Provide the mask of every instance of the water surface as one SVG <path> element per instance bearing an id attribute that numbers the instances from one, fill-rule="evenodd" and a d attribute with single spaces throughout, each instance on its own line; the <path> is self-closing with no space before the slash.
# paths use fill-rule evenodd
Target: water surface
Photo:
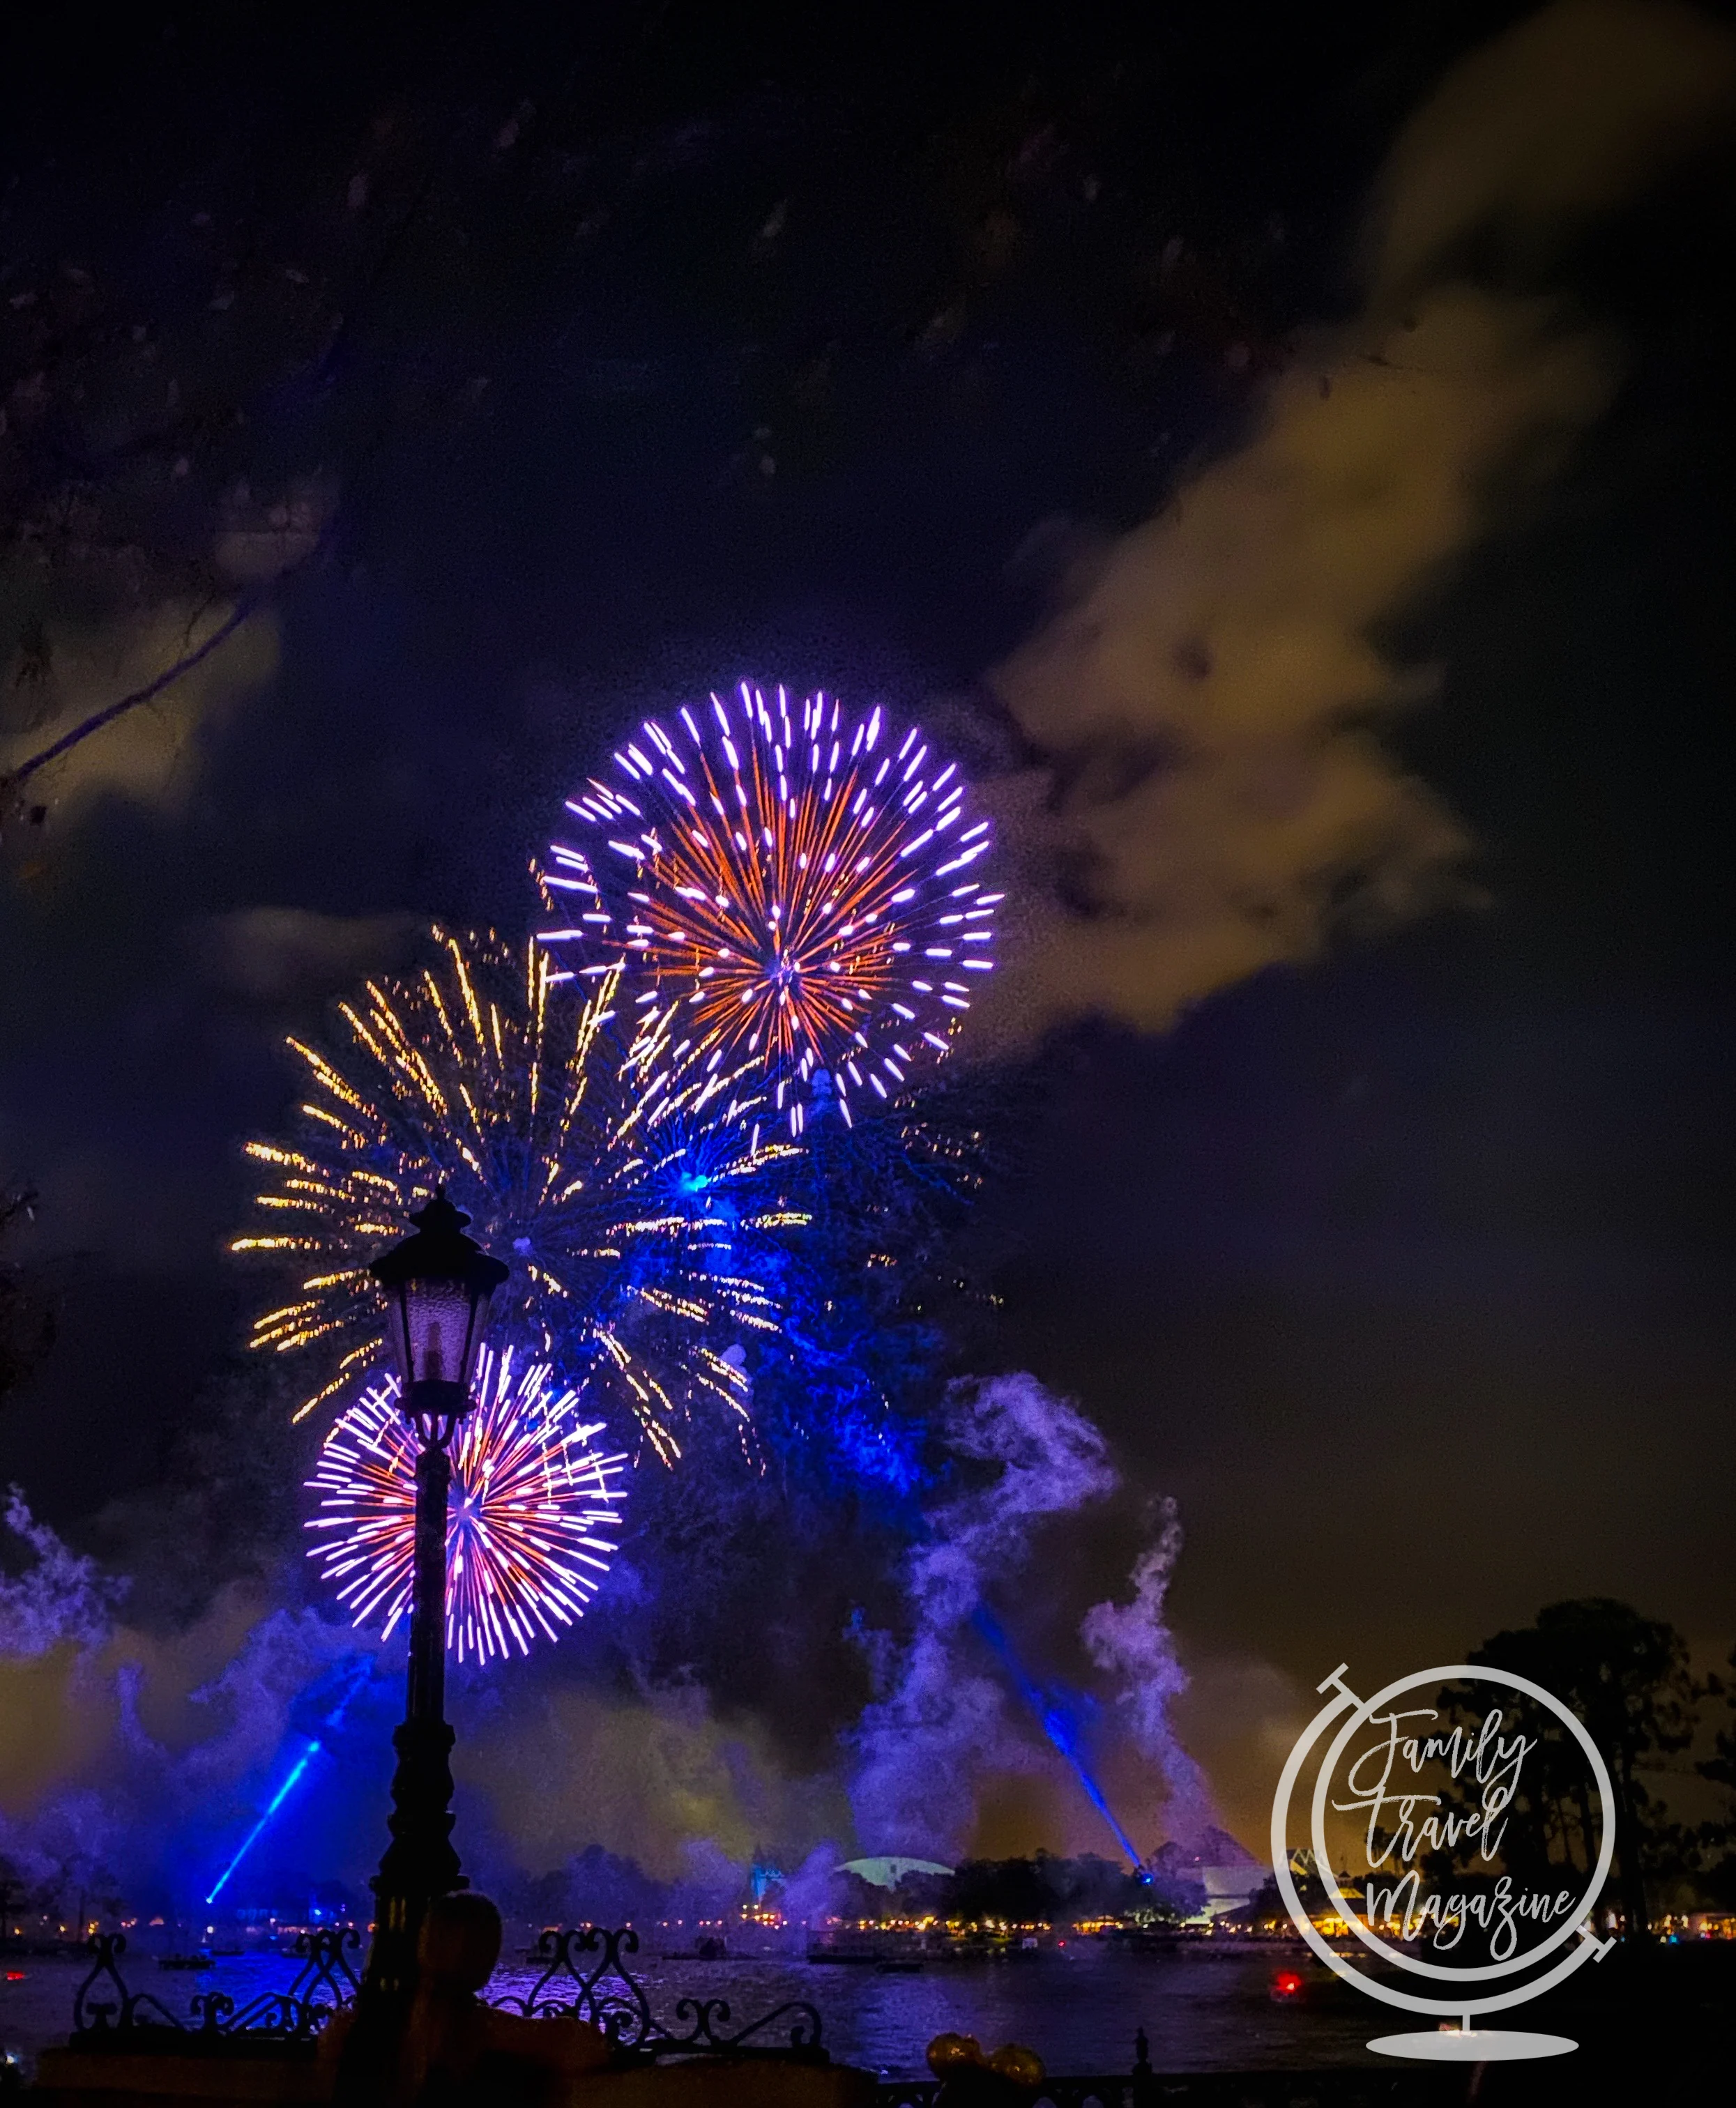
<path id="1" fill-rule="evenodd" d="M 727 2034 L 789 2000 L 817 2007 L 832 2057 L 900 2078 L 920 2073 L 927 2041 L 945 2030 L 975 2034 L 988 2050 L 1013 2039 L 1035 2048 L 1053 2073 L 1111 2073 L 1131 2068 L 1135 2029 L 1144 2027 L 1157 2071 L 1301 2068 L 1374 2062 L 1363 2046 L 1383 2016 L 1283 1948 L 1242 1953 L 1184 1948 L 1175 1954 L 1138 1955 L 1092 1944 L 1044 1953 L 1033 1962 L 937 1962 L 913 1975 L 775 1957 L 693 1962 L 638 1957 L 634 1963 L 660 2020 L 679 2033 L 675 2008 L 681 1998 L 726 2000 L 733 2018 L 717 2029 Z M 11 1957 L 7 1966 L 23 1980 L 0 1983 L 0 2044 L 29 2054 L 66 2038 L 74 1989 L 88 1965 Z M 183 2017 L 196 1994 L 220 1991 L 240 2004 L 291 1981 L 299 1965 L 273 1953 L 226 1958 L 201 1975 L 160 1971 L 148 1956 L 128 1955 L 122 1963 L 130 1989 L 149 1992 Z M 493 1993 L 524 1995 L 539 1972 L 519 1962 L 498 1972 Z M 1306 1988 L 1300 2002 L 1274 2002 L 1270 1986 L 1280 1971 L 1302 1975 Z"/>

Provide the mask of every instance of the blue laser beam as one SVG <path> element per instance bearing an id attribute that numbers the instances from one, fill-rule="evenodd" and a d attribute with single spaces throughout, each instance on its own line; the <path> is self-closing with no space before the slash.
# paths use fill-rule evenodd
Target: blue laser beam
<path id="1" fill-rule="evenodd" d="M 309 1740 L 302 1753 L 205 1899 L 207 1905 L 213 1903 L 287 1797 L 305 1772 L 313 1757 L 320 1752 L 322 1745 L 318 1740 Z"/>
<path id="2" fill-rule="evenodd" d="M 218 1896 L 305 1772 L 312 1759 L 325 1747 L 323 1735 L 341 1728 L 349 1709 L 370 1681 L 375 1665 L 373 1659 L 363 1651 L 340 1659 L 313 1682 L 291 1707 L 290 1723 L 304 1736 L 306 1747 L 205 1900 L 210 1906 Z M 308 1733 L 309 1726 L 321 1728 L 321 1734 Z"/>
<path id="3" fill-rule="evenodd" d="M 1004 1630 L 985 1607 L 979 1607 L 972 1621 L 1002 1662 L 1019 1694 L 1048 1740 L 1071 1768 L 1083 1791 L 1110 1829 L 1136 1876 L 1147 1879 L 1140 1854 L 1110 1806 L 1080 1752 L 1075 1722 L 1063 1705 L 1035 1682 L 1020 1662 Z"/>

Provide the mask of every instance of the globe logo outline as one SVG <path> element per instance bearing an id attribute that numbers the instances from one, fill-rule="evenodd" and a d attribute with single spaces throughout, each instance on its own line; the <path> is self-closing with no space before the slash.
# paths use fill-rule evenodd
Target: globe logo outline
<path id="1" fill-rule="evenodd" d="M 1531 1681 L 1504 1670 L 1459 1665 L 1398 1678 L 1354 1709 L 1340 1729 L 1321 1764 L 1313 1799 L 1310 1838 L 1323 1882 L 1351 1933 L 1373 1953 L 1409 1971 L 1443 1982 L 1475 1982 L 1507 1976 L 1533 1966 L 1570 1938 L 1589 1914 L 1607 1876 L 1613 1854 L 1613 1826 L 1608 1817 L 1614 1792 L 1604 1761 L 1578 1718 L 1554 1696 Z M 1599 1854 L 1597 1866 L 1589 1872 L 1582 1899 L 1557 1929 L 1527 1951 L 1502 1962 L 1454 1968 L 1402 1953 L 1361 1922 L 1340 1889 L 1324 1841 L 1324 1802 L 1334 1769 L 1350 1736 L 1371 1719 L 1378 1709 L 1408 1691 L 1449 1679 L 1503 1684 L 1540 1703 L 1572 1733 L 1589 1761 L 1598 1796 Z"/>
<path id="2" fill-rule="evenodd" d="M 1610 1868 L 1614 1849 L 1613 1791 L 1607 1766 L 1579 1720 L 1550 1692 L 1512 1673 L 1464 1664 L 1448 1665 L 1396 1679 L 1365 1702 L 1342 1681 L 1346 1666 L 1341 1664 L 1317 1688 L 1336 1694 L 1297 1737 L 1283 1768 L 1274 1799 L 1271 1838 L 1274 1878 L 1291 1920 L 1306 1945 L 1334 1974 L 1382 2002 L 1445 2020 L 1462 2016 L 1468 2029 L 1472 2012 L 1494 2012 L 1524 2003 L 1565 1980 L 1589 1956 L 1600 1959 L 1613 1948 L 1614 1939 L 1598 1939 L 1588 1919 Z M 1599 1799 L 1600 1852 L 1580 1902 L 1548 1940 L 1504 1962 L 1471 1969 L 1425 1964 L 1396 1953 L 1374 1935 L 1366 1935 L 1337 1884 L 1323 1845 L 1323 1793 L 1344 1743 L 1378 1707 L 1418 1687 L 1458 1680 L 1497 1682 L 1537 1701 L 1569 1728 L 1589 1758 Z M 1300 1772 L 1320 1738 L 1348 1706 L 1350 1714 L 1339 1730 L 1317 1781 L 1310 1837 L 1326 1883 L 1344 1921 L 1369 1951 L 1440 1980 L 1443 1978 L 1468 1987 L 1460 1998 L 1424 1997 L 1371 1979 L 1333 1948 L 1314 1925 L 1296 1890 L 1287 1838 L 1287 1817 Z M 1581 1942 L 1540 1977 L 1491 1995 L 1476 1986 L 1531 1967 L 1576 1932 Z"/>

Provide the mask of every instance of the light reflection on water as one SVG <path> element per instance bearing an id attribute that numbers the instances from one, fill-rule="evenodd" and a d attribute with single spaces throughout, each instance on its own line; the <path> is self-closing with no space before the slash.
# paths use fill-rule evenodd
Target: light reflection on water
<path id="1" fill-rule="evenodd" d="M 1053 2073 L 1115 2073 L 1131 2068 L 1135 2029 L 1145 2028 L 1154 2069 L 1173 2071 L 1315 2067 L 1376 2062 L 1363 2047 L 1382 2016 L 1351 1993 L 1336 1995 L 1322 1970 L 1298 1963 L 1292 1949 L 1142 1955 L 1089 1947 L 1021 1962 L 939 1963 L 913 1975 L 774 1958 L 666 1962 L 642 1953 L 633 1963 L 660 2020 L 680 2032 L 674 2007 L 681 1998 L 724 1998 L 732 2011 L 725 2034 L 786 2001 L 805 2001 L 818 2009 L 832 2058 L 901 2077 L 921 2072 L 927 2042 L 943 2030 L 975 2034 L 987 2050 L 1013 2039 L 1035 2048 Z M 16 1958 L 25 1980 L 0 1985 L 0 2043 L 29 2053 L 66 2037 L 74 1991 L 88 1965 Z M 223 1991 L 241 2004 L 264 1990 L 285 1987 L 300 1965 L 268 1953 L 225 1960 L 199 1975 L 160 1971 L 147 1956 L 128 1954 L 123 1964 L 130 1989 L 149 1992 L 182 2016 L 196 1993 Z M 1269 1985 L 1280 1968 L 1303 1975 L 1308 1988 L 1301 2003 L 1274 2002 Z M 539 1972 L 520 1962 L 499 1971 L 490 1989 L 522 1996 Z"/>

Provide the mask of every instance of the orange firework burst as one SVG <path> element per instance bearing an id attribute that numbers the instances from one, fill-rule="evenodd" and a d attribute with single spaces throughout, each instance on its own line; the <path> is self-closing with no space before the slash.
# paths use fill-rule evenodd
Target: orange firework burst
<path id="1" fill-rule="evenodd" d="M 615 756 L 621 782 L 592 781 L 567 809 L 604 839 L 606 854 L 558 842 L 540 876 L 546 901 L 569 919 L 541 935 L 582 975 L 625 975 L 649 1032 L 670 1038 L 679 1058 L 761 1067 L 795 1135 L 815 1101 L 833 1100 L 848 1122 L 853 1092 L 895 1097 L 913 1066 L 946 1054 L 977 976 L 991 971 L 994 912 L 1003 895 L 984 890 L 975 867 L 990 847 L 990 822 L 972 818 L 957 763 L 938 766 L 914 727 L 896 743 L 879 706 L 857 721 L 823 693 L 793 704 L 782 687 L 768 695 L 743 683 L 729 706 L 713 695 L 708 709 L 681 709 L 673 732 L 651 721 Z"/>

